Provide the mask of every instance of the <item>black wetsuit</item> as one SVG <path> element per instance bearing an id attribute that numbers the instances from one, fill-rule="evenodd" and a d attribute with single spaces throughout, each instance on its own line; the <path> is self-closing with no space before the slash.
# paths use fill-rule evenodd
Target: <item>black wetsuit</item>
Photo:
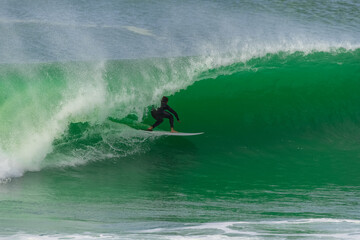
<path id="1" fill-rule="evenodd" d="M 157 121 L 151 126 L 154 128 L 156 127 L 163 122 L 163 118 L 167 118 L 169 119 L 171 128 L 173 128 L 174 127 L 173 122 L 174 124 L 174 119 L 172 115 L 169 112 L 171 112 L 171 113 L 175 115 L 176 118 L 179 122 L 179 118 L 176 112 L 171 108 L 165 102 L 161 102 L 161 106 L 159 108 L 155 109 L 154 108 L 151 112 L 152 117 Z M 165 111 L 165 110 L 170 111 L 168 112 Z"/>

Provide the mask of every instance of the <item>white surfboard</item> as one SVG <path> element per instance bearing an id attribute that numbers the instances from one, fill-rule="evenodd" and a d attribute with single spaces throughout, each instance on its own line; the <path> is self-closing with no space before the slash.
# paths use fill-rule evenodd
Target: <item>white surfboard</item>
<path id="1" fill-rule="evenodd" d="M 153 135 L 160 135 L 158 136 L 162 135 L 177 136 L 189 136 L 200 135 L 204 133 L 205 132 L 195 133 L 185 133 L 181 132 L 173 133 L 169 131 L 144 131 L 146 132 Z"/>

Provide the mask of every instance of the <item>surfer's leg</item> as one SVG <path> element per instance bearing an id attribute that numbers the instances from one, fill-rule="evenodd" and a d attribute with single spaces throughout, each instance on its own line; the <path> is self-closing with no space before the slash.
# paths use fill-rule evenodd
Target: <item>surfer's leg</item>
<path id="1" fill-rule="evenodd" d="M 161 116 L 164 118 L 168 118 L 170 123 L 170 127 L 173 128 L 174 126 L 174 119 L 172 115 L 170 113 L 164 112 L 165 113 Z"/>
<path id="2" fill-rule="evenodd" d="M 154 128 L 161 124 L 163 122 L 163 118 L 159 118 L 155 119 L 157 120 L 152 126 L 152 128 Z"/>
<path id="3" fill-rule="evenodd" d="M 163 121 L 162 117 L 161 119 L 159 119 L 151 126 L 146 130 L 151 131 L 152 131 L 152 130 L 163 122 Z"/>
<path id="4" fill-rule="evenodd" d="M 152 131 L 152 130 L 163 122 L 163 118 L 157 115 L 155 111 L 152 111 L 151 114 L 152 116 L 156 121 L 152 126 L 147 129 L 148 131 Z"/>
<path id="5" fill-rule="evenodd" d="M 151 112 L 152 117 L 156 120 L 157 120 L 158 116 L 157 117 L 156 112 L 157 111 L 153 110 Z"/>
<path id="6" fill-rule="evenodd" d="M 169 113 L 165 112 L 163 116 L 164 118 L 168 118 L 170 123 L 171 131 L 172 132 L 178 132 L 174 130 L 174 117 Z"/>
<path id="7" fill-rule="evenodd" d="M 174 119 L 172 115 L 171 114 L 169 119 L 171 128 L 172 130 L 174 127 Z"/>

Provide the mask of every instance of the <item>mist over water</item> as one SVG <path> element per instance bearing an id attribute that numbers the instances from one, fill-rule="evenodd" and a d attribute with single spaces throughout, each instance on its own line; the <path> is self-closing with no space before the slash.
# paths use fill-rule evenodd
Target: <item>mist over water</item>
<path id="1" fill-rule="evenodd" d="M 319 47 L 357 47 L 359 34 L 357 11 L 359 7 L 357 1 L 338 1 L 318 3 L 305 2 L 301 3 L 276 1 L 261 2 L 245 1 L 229 1 L 225 3 L 214 1 L 201 1 L 163 2 L 152 2 L 104 1 L 100 3 L 96 1 L 79 2 L 75 1 L 48 2 L 42 1 L 36 3 L 12 1 L 2 1 L 0 24 L 2 32 L 0 58 L 2 62 L 82 60 L 119 59 L 191 55 L 204 55 L 234 52 L 245 54 L 252 53 L 257 54 L 269 51 L 290 50 L 313 50 Z"/>
<path id="2" fill-rule="evenodd" d="M 65 237 L 76 239 L 261 239 L 265 238 L 282 239 L 357 239 L 359 230 L 358 188 L 360 100 L 358 94 L 360 87 L 360 32 L 359 3 L 355 1 L 165 1 L 9 1 L 0 2 L 0 237 L 12 239 L 55 239 Z M 200 136 L 183 138 L 152 136 L 141 131 L 153 123 L 149 111 L 163 95 L 170 96 L 170 104 L 179 114 L 182 123 L 174 126 L 181 132 L 206 132 Z M 169 130 L 166 120 L 159 129 Z"/>

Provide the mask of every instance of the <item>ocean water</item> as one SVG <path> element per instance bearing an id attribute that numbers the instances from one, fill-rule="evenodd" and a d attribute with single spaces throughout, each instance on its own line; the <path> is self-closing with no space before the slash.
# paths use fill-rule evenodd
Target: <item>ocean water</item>
<path id="1" fill-rule="evenodd" d="M 38 1 L 2 0 L 0 7 L 0 239 L 285 239 L 360 239 L 360 14 L 360 2 L 355 0 L 319 1 L 200 1 L 138 1 L 94 0 Z M 184 132 L 206 132 L 202 135 L 189 137 L 156 136 L 141 131 L 154 122 L 149 113 L 153 105 L 158 106 L 163 95 L 169 96 L 169 105 L 178 112 L 181 123 L 175 122 L 175 129 Z M 169 130 L 169 123 L 165 121 L 158 129 Z"/>

